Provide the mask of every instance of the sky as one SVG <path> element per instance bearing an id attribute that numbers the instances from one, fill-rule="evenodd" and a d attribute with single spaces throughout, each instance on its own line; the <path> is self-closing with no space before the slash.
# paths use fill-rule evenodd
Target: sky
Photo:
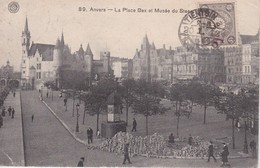
<path id="1" fill-rule="evenodd" d="M 63 31 L 64 35 L 65 43 L 68 44 L 73 52 L 79 49 L 81 43 L 85 51 L 88 43 L 89 43 L 95 59 L 99 59 L 100 52 L 106 50 L 110 51 L 112 56 L 128 58 L 133 58 L 136 48 L 140 49 L 143 38 L 147 33 L 149 41 L 155 43 L 156 48 L 162 48 L 164 43 L 167 49 L 170 45 L 174 48 L 181 45 L 178 36 L 178 30 L 181 20 L 186 13 L 181 13 L 179 9 L 191 10 L 198 7 L 199 2 L 228 2 L 223 0 L 219 1 L 205 0 L 138 0 L 45 0 L 38 1 L 26 0 L 16 0 L 19 4 L 19 11 L 11 14 L 8 10 L 8 4 L 14 0 L 0 0 L 0 66 L 6 64 L 7 59 L 18 71 L 20 66 L 22 52 L 21 39 L 22 31 L 24 28 L 26 15 L 27 16 L 31 39 L 35 43 L 55 44 L 57 39 Z M 253 35 L 257 33 L 260 23 L 260 0 L 236 0 L 237 31 L 243 34 Z M 149 12 L 149 9 L 156 9 L 154 8 L 166 9 L 170 10 L 170 13 L 161 13 Z M 89 11 L 92 8 L 106 9 L 105 12 L 97 12 Z M 87 12 L 79 11 L 79 7 L 85 7 Z M 138 8 L 146 9 L 146 12 L 138 12 Z M 179 11 L 176 13 L 172 13 L 173 8 Z M 131 12 L 133 8 L 136 12 Z M 123 12 L 123 8 L 127 8 Z"/>

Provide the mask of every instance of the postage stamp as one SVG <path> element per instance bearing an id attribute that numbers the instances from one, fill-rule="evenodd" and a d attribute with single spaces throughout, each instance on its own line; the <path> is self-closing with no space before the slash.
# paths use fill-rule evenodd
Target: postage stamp
<path id="1" fill-rule="evenodd" d="M 235 7 L 234 3 L 216 3 L 212 4 L 208 3 L 209 4 L 200 4 L 198 9 L 191 10 L 185 15 L 181 21 L 179 28 L 179 38 L 182 44 L 189 49 L 191 49 L 197 46 L 212 46 L 215 48 L 221 45 L 231 45 L 236 44 L 237 39 L 236 36 L 235 11 Z"/>

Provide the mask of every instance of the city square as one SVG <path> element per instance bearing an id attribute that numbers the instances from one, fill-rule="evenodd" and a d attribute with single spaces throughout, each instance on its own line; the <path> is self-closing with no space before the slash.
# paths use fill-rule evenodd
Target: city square
<path id="1" fill-rule="evenodd" d="M 154 10 L 148 5 L 130 3 L 121 10 L 134 10 L 125 12 L 128 16 L 120 13 L 121 3 L 115 3 L 113 7 L 97 2 L 92 7 L 81 5 L 77 12 L 86 12 L 86 16 L 76 14 L 75 18 L 91 17 L 94 12 L 100 20 L 92 20 L 94 24 L 107 24 L 103 19 L 110 18 L 118 13 L 117 21 L 122 21 L 125 17 L 148 18 L 150 10 L 156 22 L 160 23 L 162 18 L 168 18 L 171 12 L 179 16 L 170 16 L 180 24 L 171 38 L 181 42 L 175 43 L 164 36 L 166 43 L 160 35 L 153 35 L 153 30 L 144 27 L 132 32 L 136 36 L 128 40 L 134 48 L 123 49 L 129 46 L 123 40 L 123 32 L 115 28 L 101 42 L 99 36 L 91 36 L 95 31 L 110 30 L 101 26 L 94 30 L 90 30 L 89 39 L 82 41 L 84 35 L 79 34 L 89 32 L 82 27 L 72 28 L 79 41 L 71 37 L 71 25 L 59 21 L 60 16 L 53 14 L 48 23 L 42 20 L 47 26 L 45 30 L 49 35 L 42 33 L 40 28 L 35 25 L 40 22 L 35 18 L 38 14 L 33 12 L 25 15 L 23 10 L 29 10 L 33 6 L 23 3 L 5 1 L 8 7 L 6 11 L 11 16 L 19 16 L 19 23 L 14 34 L 9 36 L 20 40 L 17 48 L 2 47 L 0 78 L 0 166 L 75 167 L 212 167 L 258 167 L 259 65 L 260 41 L 260 24 L 246 31 L 237 32 L 237 21 L 246 15 L 235 15 L 235 7 L 239 12 L 244 2 L 224 2 L 204 4 L 200 2 L 201 8 L 195 9 L 194 5 L 186 10 L 181 2 L 178 7 L 187 12 L 182 12 L 166 6 L 172 3 L 162 4 Z M 193 19 L 203 16 L 200 20 L 196 20 L 199 32 L 198 38 L 190 31 L 186 32 L 185 25 L 193 26 Z M 50 2 L 57 6 L 63 5 L 68 10 L 73 4 Z M 55 27 L 62 23 L 62 29 L 57 36 Z M 108 41 L 112 32 L 117 41 Z M 166 29 L 162 26 L 159 30 L 154 30 L 155 34 Z M 219 31 L 223 31 L 220 37 L 213 36 Z M 202 26 L 205 19 L 207 24 L 216 27 Z M 224 29 L 216 25 L 225 22 Z M 131 26 L 126 24 L 122 29 L 130 29 Z M 7 23 L 3 21 L 3 27 L 8 28 Z M 240 29 L 247 27 L 240 23 Z M 156 16 L 163 12 L 165 16 Z M 203 17 L 210 11 L 210 16 Z M 161 8 L 166 11 L 158 12 Z M 10 53 L 6 57 L 3 53 Z"/>

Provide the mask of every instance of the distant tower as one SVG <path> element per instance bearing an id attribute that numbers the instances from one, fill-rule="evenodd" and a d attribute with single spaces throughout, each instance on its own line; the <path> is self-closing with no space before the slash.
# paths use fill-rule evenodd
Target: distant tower
<path id="1" fill-rule="evenodd" d="M 111 72 L 110 67 L 110 52 L 108 51 L 103 51 L 105 52 L 101 52 L 100 57 L 102 61 L 103 59 L 103 64 L 104 72 L 108 74 L 112 73 Z"/>
<path id="2" fill-rule="evenodd" d="M 56 42 L 56 44 L 54 48 L 53 57 L 53 68 L 55 71 L 55 81 L 56 87 L 60 88 L 60 67 L 62 66 L 63 62 L 62 58 L 64 47 L 64 38 L 63 33 L 62 31 L 61 40 L 58 38 Z"/>
<path id="3" fill-rule="evenodd" d="M 27 81 L 29 78 L 29 63 L 28 59 L 30 44 L 30 37 L 31 39 L 30 32 L 28 26 L 28 21 L 26 16 L 25 26 L 23 31 L 22 32 L 21 41 L 22 39 L 22 52 L 21 69 L 21 73 L 22 85 L 25 86 L 27 82 Z"/>
<path id="4" fill-rule="evenodd" d="M 91 73 L 92 69 L 93 55 L 93 54 L 91 50 L 90 45 L 88 44 L 84 55 L 86 64 L 87 66 L 86 67 L 86 71 Z"/>
<path id="5" fill-rule="evenodd" d="M 151 82 L 151 69 L 150 65 L 151 67 L 150 52 L 150 45 L 148 39 L 147 34 L 146 34 L 143 40 L 143 46 L 142 44 L 143 48 L 143 51 L 145 55 L 147 60 L 146 59 L 147 63 L 146 68 L 147 66 L 146 75 L 146 80 L 149 82 Z"/>

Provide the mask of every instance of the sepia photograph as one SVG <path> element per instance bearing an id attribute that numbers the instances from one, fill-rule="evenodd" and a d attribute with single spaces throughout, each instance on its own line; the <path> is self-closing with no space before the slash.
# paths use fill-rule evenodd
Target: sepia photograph
<path id="1" fill-rule="evenodd" d="M 0 167 L 178 167 L 182 168 L 217 167 L 258 168 L 259 123 L 259 66 L 260 44 L 260 0 L 142 0 L 43 0 L 39 1 L 27 0 L 0 0 L 0 7 Z"/>

